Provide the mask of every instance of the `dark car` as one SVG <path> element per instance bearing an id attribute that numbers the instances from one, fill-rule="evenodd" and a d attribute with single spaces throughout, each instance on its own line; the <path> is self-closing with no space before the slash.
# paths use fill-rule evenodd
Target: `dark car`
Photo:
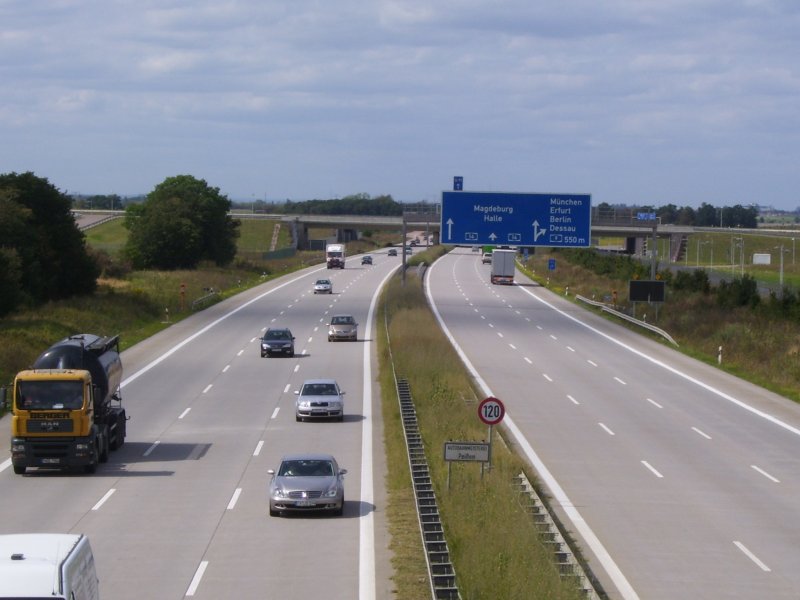
<path id="1" fill-rule="evenodd" d="M 396 249 L 395 248 L 391 248 L 388 252 L 388 256 L 397 256 L 398 254 Z"/>
<path id="2" fill-rule="evenodd" d="M 260 346 L 261 357 L 268 356 L 274 354 L 283 354 L 293 358 L 295 352 L 294 337 L 288 328 L 269 328 L 261 339 Z"/>
<path id="3" fill-rule="evenodd" d="M 372 256 L 368 255 L 366 255 L 362 257 L 361 265 L 372 265 L 373 263 Z"/>

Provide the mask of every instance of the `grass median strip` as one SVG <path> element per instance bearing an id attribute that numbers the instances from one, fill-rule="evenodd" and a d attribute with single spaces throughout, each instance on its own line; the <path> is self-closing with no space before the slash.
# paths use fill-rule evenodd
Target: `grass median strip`
<path id="1" fill-rule="evenodd" d="M 491 598 L 563 600 L 582 597 L 574 581 L 560 577 L 551 552 L 543 542 L 513 488 L 514 477 L 524 469 L 532 480 L 533 475 L 522 460 L 500 443 L 494 445 L 491 470 L 482 473 L 477 463 L 452 463 L 449 489 L 447 483 L 448 469 L 442 454 L 445 441 L 480 441 L 486 438 L 486 428 L 478 421 L 476 396 L 469 376 L 427 307 L 420 278 L 410 269 L 403 285 L 399 277 L 392 280 L 384 291 L 379 323 L 387 322 L 387 329 L 381 328 L 381 377 L 388 471 L 389 516 L 394 559 L 396 595 L 400 598 L 430 598 L 430 590 L 415 509 L 388 347 L 389 342 L 396 372 L 408 381 L 412 390 L 428 462 L 462 598 L 467 599 Z"/>

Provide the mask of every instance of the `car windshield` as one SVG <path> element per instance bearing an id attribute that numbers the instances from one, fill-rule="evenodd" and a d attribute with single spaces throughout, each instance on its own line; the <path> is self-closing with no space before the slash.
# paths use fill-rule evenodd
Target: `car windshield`
<path id="1" fill-rule="evenodd" d="M 339 395 L 335 384 L 331 383 L 310 383 L 303 386 L 302 395 L 309 396 Z"/>
<path id="2" fill-rule="evenodd" d="M 288 461 L 283 461 L 279 470 L 278 475 L 284 477 L 329 477 L 334 475 L 334 471 L 332 463 L 327 460 L 292 460 Z"/>
<path id="3" fill-rule="evenodd" d="M 286 340 L 291 339 L 291 335 L 289 331 L 285 330 L 276 330 L 274 331 L 268 331 L 264 338 L 271 340 Z"/>
<path id="4" fill-rule="evenodd" d="M 352 317 L 349 317 L 342 316 L 338 317 L 333 317 L 332 320 L 332 324 L 335 325 L 339 325 L 352 324 L 354 321 Z"/>
<path id="5" fill-rule="evenodd" d="M 319 280 L 315 283 L 317 283 L 317 285 L 329 285 L 331 281 L 327 280 Z"/>
<path id="6" fill-rule="evenodd" d="M 16 397 L 17 407 L 24 410 L 33 409 L 45 410 L 56 409 L 62 409 L 76 410 L 81 408 L 83 404 L 83 381 L 22 381 L 18 384 Z"/>

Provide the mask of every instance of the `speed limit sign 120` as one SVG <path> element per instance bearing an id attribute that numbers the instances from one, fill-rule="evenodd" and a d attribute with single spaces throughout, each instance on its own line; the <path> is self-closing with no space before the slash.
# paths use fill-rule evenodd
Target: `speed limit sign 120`
<path id="1" fill-rule="evenodd" d="M 488 425 L 497 425 L 502 421 L 505 414 L 505 407 L 500 399 L 493 397 L 488 397 L 481 401 L 478 407 L 478 414 L 481 421 Z"/>

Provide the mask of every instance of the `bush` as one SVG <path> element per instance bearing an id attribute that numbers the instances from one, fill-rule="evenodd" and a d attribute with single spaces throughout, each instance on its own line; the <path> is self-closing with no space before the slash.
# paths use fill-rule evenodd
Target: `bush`
<path id="1" fill-rule="evenodd" d="M 679 271 L 672 280 L 672 285 L 673 289 L 679 291 L 696 292 L 704 294 L 709 294 L 711 290 L 711 286 L 707 272 L 702 269 L 695 269 L 690 271 Z"/>
<path id="2" fill-rule="evenodd" d="M 717 304 L 723 308 L 747 307 L 754 308 L 759 305 L 761 299 L 758 291 L 756 279 L 748 275 L 744 275 L 729 282 L 724 280 L 720 282 L 716 292 Z"/>

